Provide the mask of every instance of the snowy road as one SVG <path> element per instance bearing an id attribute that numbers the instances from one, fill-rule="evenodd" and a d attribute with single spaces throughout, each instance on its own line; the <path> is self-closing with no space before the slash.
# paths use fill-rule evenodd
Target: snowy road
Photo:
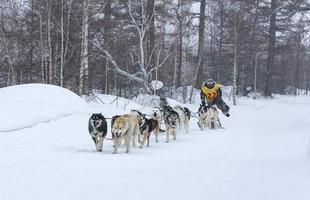
<path id="1" fill-rule="evenodd" d="M 223 118 L 224 130 L 209 130 L 202 132 L 198 129 L 195 119 L 191 121 L 191 129 L 189 134 L 180 134 L 176 140 L 168 144 L 164 143 L 164 134 L 160 138 L 160 143 L 156 144 L 152 139 L 150 148 L 144 149 L 134 148 L 130 154 L 124 154 L 121 148 L 121 154 L 112 155 L 112 145 L 110 141 L 104 141 L 104 152 L 95 152 L 93 144 L 87 132 L 88 115 L 81 114 L 67 117 L 47 123 L 43 123 L 28 129 L 7 133 L 0 133 L 0 200 L 46 200 L 111 199 L 115 200 L 132 199 L 183 199 L 204 200 L 208 199 L 217 200 L 253 200 L 290 199 L 306 200 L 310 199 L 310 155 L 309 150 L 310 130 L 309 126 L 310 116 L 310 97 L 282 97 L 274 100 L 241 100 L 238 107 L 232 108 L 232 118 Z M 102 106 L 95 109 L 107 115 L 111 113 L 112 108 Z"/>

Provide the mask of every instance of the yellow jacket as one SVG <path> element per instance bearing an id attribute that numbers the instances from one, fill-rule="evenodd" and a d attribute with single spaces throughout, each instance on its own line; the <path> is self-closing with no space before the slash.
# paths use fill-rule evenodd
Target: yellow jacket
<path id="1" fill-rule="evenodd" d="M 219 84 L 214 84 L 216 85 L 212 88 L 211 89 L 205 86 L 202 86 L 201 91 L 201 97 L 203 101 L 205 99 L 208 103 L 212 103 L 215 99 L 221 95 L 220 90 L 221 85 Z"/>

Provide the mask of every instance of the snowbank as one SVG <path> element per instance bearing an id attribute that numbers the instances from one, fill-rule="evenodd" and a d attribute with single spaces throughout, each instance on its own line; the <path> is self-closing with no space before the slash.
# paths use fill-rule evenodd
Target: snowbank
<path id="1" fill-rule="evenodd" d="M 0 108 L 1 112 L 0 117 L 1 124 L 0 125 L 0 132 L 11 131 L 33 126 L 39 123 L 54 120 L 67 115 L 90 113 L 91 109 L 87 103 L 76 94 L 66 89 L 57 86 L 44 84 L 27 84 L 23 85 L 19 85 L 2 88 L 0 90 Z"/>

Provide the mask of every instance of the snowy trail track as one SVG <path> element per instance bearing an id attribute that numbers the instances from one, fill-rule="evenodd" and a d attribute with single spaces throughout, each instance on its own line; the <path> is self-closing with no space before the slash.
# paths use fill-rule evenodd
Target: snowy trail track
<path id="1" fill-rule="evenodd" d="M 200 131 L 197 126 L 196 119 L 192 119 L 189 134 L 180 133 L 176 140 L 166 144 L 164 134 L 160 134 L 160 143 L 156 144 L 153 137 L 149 148 L 133 148 L 131 154 L 125 154 L 122 148 L 119 155 L 112 155 L 112 141 L 104 141 L 104 152 L 96 152 L 87 130 L 88 115 L 79 115 L 69 116 L 56 121 L 42 124 L 26 129 L 8 133 L 0 133 L 0 200 L 43 200 L 110 199 L 116 200 L 131 199 L 185 199 L 202 200 L 211 199 L 236 200 L 289 199 L 308 200 L 310 196 L 310 183 L 309 128 L 310 114 L 309 97 L 292 98 L 287 97 L 274 100 L 241 100 L 239 107 L 232 107 L 232 118 L 221 117 L 225 129 Z M 110 114 L 113 108 L 109 110 L 105 107 L 95 107 L 99 111 Z"/>

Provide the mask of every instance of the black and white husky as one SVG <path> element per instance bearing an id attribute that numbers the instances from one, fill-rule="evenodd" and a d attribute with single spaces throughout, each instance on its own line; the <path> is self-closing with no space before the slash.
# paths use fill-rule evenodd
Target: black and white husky
<path id="1" fill-rule="evenodd" d="M 152 132 L 154 132 L 156 141 L 156 143 L 158 143 L 159 125 L 158 121 L 154 119 L 147 119 L 145 114 L 141 114 L 143 115 L 138 115 L 138 119 L 139 125 L 140 133 L 143 137 L 143 139 L 141 142 L 140 148 L 143 148 L 145 142 L 147 139 L 147 147 L 149 147 L 149 139 Z"/>
<path id="2" fill-rule="evenodd" d="M 200 105 L 198 112 L 199 118 L 198 125 L 202 131 L 205 128 L 215 129 L 219 127 L 220 125 L 219 119 L 219 115 L 218 110 L 214 107 L 212 106 Z"/>
<path id="3" fill-rule="evenodd" d="M 166 134 L 166 143 L 168 143 L 169 142 L 170 134 L 173 135 L 173 139 L 176 140 L 176 135 L 179 129 L 180 123 L 180 119 L 179 114 L 175 111 L 169 106 L 164 106 L 164 116 L 165 120 Z"/>
<path id="4" fill-rule="evenodd" d="M 92 114 L 91 118 L 90 116 L 88 127 L 89 133 L 91 136 L 95 144 L 96 150 L 98 151 L 102 151 L 103 141 L 107 134 L 107 123 L 104 117 L 101 113 L 97 114 Z"/>

